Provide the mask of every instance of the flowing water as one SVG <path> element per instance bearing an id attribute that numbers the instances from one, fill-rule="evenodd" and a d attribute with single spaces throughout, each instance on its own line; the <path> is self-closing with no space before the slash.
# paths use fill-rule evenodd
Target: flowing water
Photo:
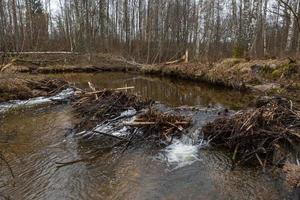
<path id="1" fill-rule="evenodd" d="M 120 73 L 103 73 L 101 74 L 77 74 L 55 75 L 55 77 L 63 77 L 79 87 L 89 87 L 87 82 L 91 82 L 98 88 L 113 88 L 129 86 L 136 87 L 131 92 L 156 100 L 165 106 L 166 110 L 181 106 L 181 112 L 193 117 L 195 124 L 190 131 L 190 137 L 174 140 L 172 144 L 164 149 L 154 152 L 142 147 L 128 150 L 122 156 L 111 153 L 104 154 L 92 162 L 83 162 L 61 168 L 57 168 L 56 162 L 69 161 L 79 159 L 90 150 L 86 145 L 81 144 L 71 131 L 76 120 L 68 104 L 58 105 L 44 104 L 25 109 L 19 109 L 5 114 L 1 114 L 0 139 L 1 150 L 10 164 L 14 174 L 14 179 L 9 176 L 8 170 L 2 162 L 0 188 L 1 198 L 27 200 L 46 199 L 89 200 L 110 199 L 115 200 L 132 199 L 143 200 L 162 199 L 166 200 L 185 199 L 283 199 L 287 194 L 281 182 L 254 169 L 244 168 L 231 169 L 230 159 L 222 152 L 205 149 L 205 141 L 196 142 L 200 127 L 206 122 L 213 119 L 220 108 L 238 109 L 244 107 L 253 98 L 249 95 L 221 88 L 210 87 L 204 84 L 195 84 L 190 82 Z M 125 134 L 126 130 L 119 130 L 119 134 Z M 198 109 L 188 108 L 195 105 Z M 44 98 L 42 102 L 48 103 Z"/>

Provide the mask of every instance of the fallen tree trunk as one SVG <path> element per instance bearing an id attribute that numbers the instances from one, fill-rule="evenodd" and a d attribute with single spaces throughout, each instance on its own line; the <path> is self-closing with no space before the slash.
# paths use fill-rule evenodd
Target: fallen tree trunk
<path id="1" fill-rule="evenodd" d="M 0 52 L 1 55 L 33 55 L 44 54 L 48 55 L 53 54 L 65 54 L 72 55 L 76 55 L 80 54 L 78 52 L 74 52 L 60 51 L 54 51 L 52 52 L 47 51 L 43 52 Z"/>

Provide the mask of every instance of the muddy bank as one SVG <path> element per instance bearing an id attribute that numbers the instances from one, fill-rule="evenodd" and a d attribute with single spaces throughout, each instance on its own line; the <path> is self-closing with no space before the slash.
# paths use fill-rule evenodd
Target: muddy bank
<path id="1" fill-rule="evenodd" d="M 122 57 L 114 56 L 107 54 L 61 54 L 38 54 L 37 55 L 31 54 L 30 55 L 8 56 L 4 57 L 4 60 L 1 67 L 1 72 L 14 73 L 31 73 L 38 74 L 61 73 L 71 73 L 75 72 L 79 73 L 84 72 L 90 72 L 113 71 L 121 71 L 125 72 L 132 71 L 136 71 L 139 69 L 140 65 L 132 61 L 128 61 Z"/>
<path id="2" fill-rule="evenodd" d="M 45 97 L 52 96 L 57 94 L 63 90 L 67 88 L 68 84 L 66 81 L 59 79 L 37 78 L 25 78 L 20 76 L 10 75 L 0 75 L 0 103 L 5 102 L 11 100 L 26 100 L 31 98 L 44 96 Z"/>

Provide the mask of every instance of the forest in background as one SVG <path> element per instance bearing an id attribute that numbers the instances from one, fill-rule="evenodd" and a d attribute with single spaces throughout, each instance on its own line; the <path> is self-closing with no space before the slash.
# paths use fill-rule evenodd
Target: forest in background
<path id="1" fill-rule="evenodd" d="M 300 15 L 300 0 L 59 0 L 59 7 L 53 12 L 52 0 L 0 0 L 0 51 L 6 52 L 41 51 L 66 51 L 90 53 L 95 52 L 118 54 L 144 63 L 158 63 L 178 58 L 188 49 L 191 60 L 214 61 L 229 57 L 240 57 L 263 58 L 290 56 L 297 56 L 300 50 L 300 39 L 299 35 L 300 25 L 299 19 Z"/>

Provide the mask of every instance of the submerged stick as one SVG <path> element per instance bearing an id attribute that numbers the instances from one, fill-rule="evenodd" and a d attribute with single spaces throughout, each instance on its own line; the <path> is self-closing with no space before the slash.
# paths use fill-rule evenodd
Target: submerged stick
<path id="1" fill-rule="evenodd" d="M 84 158 L 71 161 L 67 162 L 56 162 L 54 163 L 58 166 L 56 166 L 57 169 L 71 165 L 84 162 L 90 162 L 96 160 L 102 156 L 102 154 L 98 154 L 98 155 L 88 158 Z M 121 145 L 125 143 L 123 142 L 127 142 L 125 141 L 121 141 L 117 142 L 117 143 L 110 146 L 100 148 L 99 150 L 105 151 L 103 150 L 109 150 Z"/>
<path id="2" fill-rule="evenodd" d="M 135 87 L 131 86 L 133 87 L 127 87 L 112 89 L 108 89 L 111 91 L 119 91 L 126 90 L 135 89 Z M 103 90 L 91 92 L 87 92 L 83 94 L 85 95 L 93 95 L 101 93 L 106 89 Z"/>
<path id="3" fill-rule="evenodd" d="M 127 122 L 123 123 L 125 126 L 134 126 L 132 127 L 139 126 L 148 126 L 155 125 L 158 123 L 156 122 Z M 189 122 L 175 122 L 174 125 L 189 125 Z M 169 124 L 168 122 L 167 124 Z"/>
<path id="4" fill-rule="evenodd" d="M 96 131 L 92 131 L 92 132 L 96 133 L 109 137 L 123 141 L 129 141 L 125 138 L 124 138 L 110 134 L 102 132 Z"/>

